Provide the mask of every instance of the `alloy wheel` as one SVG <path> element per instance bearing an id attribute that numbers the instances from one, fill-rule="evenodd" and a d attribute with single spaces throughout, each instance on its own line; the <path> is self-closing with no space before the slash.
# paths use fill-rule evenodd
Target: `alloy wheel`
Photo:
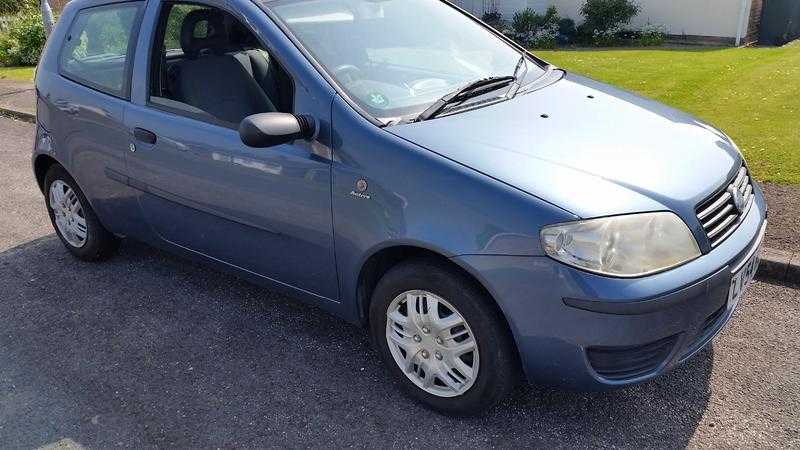
<path id="1" fill-rule="evenodd" d="M 88 235 L 87 224 L 83 208 L 77 195 L 73 189 L 61 180 L 56 180 L 51 185 L 49 192 L 49 202 L 54 214 L 54 219 L 57 227 L 66 242 L 70 245 L 76 248 L 81 248 L 86 244 Z"/>

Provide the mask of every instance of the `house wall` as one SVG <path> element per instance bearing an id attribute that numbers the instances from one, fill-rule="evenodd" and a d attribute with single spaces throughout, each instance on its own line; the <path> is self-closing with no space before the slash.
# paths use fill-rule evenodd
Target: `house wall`
<path id="1" fill-rule="evenodd" d="M 665 25 L 668 34 L 732 38 L 736 38 L 739 25 L 742 0 L 636 0 L 642 8 L 638 16 L 633 19 L 630 27 L 638 28 L 648 23 Z M 511 19 L 515 12 L 529 7 L 538 12 L 544 12 L 548 6 L 555 5 L 562 17 L 569 17 L 579 23 L 583 20 L 579 10 L 586 0 L 457 0 L 454 2 L 480 16 L 494 4 L 506 19 Z M 750 5 L 753 0 L 745 0 L 746 5 L 744 26 L 746 35 L 750 16 Z"/>

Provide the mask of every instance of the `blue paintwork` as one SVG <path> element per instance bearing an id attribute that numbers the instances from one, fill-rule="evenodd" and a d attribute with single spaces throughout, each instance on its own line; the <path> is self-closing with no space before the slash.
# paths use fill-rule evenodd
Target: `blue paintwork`
<path id="1" fill-rule="evenodd" d="M 53 157 L 74 176 L 105 226 L 117 235 L 128 236 L 216 265 L 258 283 L 277 288 L 352 322 L 363 323 L 363 299 L 358 296 L 361 270 L 372 255 L 396 246 L 411 246 L 435 252 L 472 274 L 489 292 L 506 316 L 530 380 L 599 389 L 617 384 L 600 378 L 588 366 L 583 348 L 590 345 L 637 345 L 678 334 L 681 340 L 673 355 L 657 372 L 625 383 L 638 382 L 669 369 L 705 344 L 720 328 L 699 340 L 695 332 L 702 320 L 726 301 L 731 267 L 748 253 L 767 215 L 763 196 L 757 188 L 755 204 L 738 230 L 712 252 L 695 216 L 695 206 L 726 182 L 742 163 L 740 154 L 724 134 L 689 116 L 648 100 L 572 74 L 549 86 L 496 105 L 420 123 L 381 128 L 350 105 L 281 30 L 254 4 L 246 0 L 201 1 L 230 11 L 252 27 L 295 81 L 295 112 L 314 116 L 319 127 L 315 139 L 262 150 L 243 147 L 235 130 L 203 123 L 154 109 L 146 103 L 151 40 L 161 0 L 144 1 L 140 34 L 134 57 L 130 99 L 113 98 L 65 79 L 58 74 L 57 58 L 68 25 L 78 10 L 104 2 L 97 0 L 74 0 L 68 4 L 43 56 L 37 75 L 40 126 L 54 138 L 55 150 L 46 156 L 37 148 L 33 158 Z M 693 230 L 704 256 L 676 269 L 640 279 L 614 279 L 586 273 L 543 256 L 538 234 L 542 226 L 581 218 L 657 210 L 675 211 Z M 129 152 L 134 127 L 149 129 L 160 137 L 155 147 L 136 142 L 136 153 Z M 565 298 L 620 310 L 612 315 L 565 305 Z M 367 197 L 352 195 L 359 179 L 368 181 Z M 726 322 L 736 305 L 727 305 Z"/>
<path id="2" fill-rule="evenodd" d="M 159 110 L 147 105 L 147 70 L 137 70 L 132 96 L 133 100 L 124 117 L 127 129 L 142 128 L 154 132 L 159 138 L 155 146 L 137 143 L 137 152 L 126 152 L 128 177 L 139 190 L 139 201 L 144 219 L 160 239 L 259 276 L 294 287 L 321 299 L 338 299 L 338 285 L 335 269 L 330 190 L 331 180 L 330 161 L 315 154 L 310 142 L 305 141 L 264 150 L 248 148 L 242 143 L 237 130 L 201 122 Z M 330 125 L 328 119 L 333 94 L 330 87 L 319 85 L 314 89 L 296 89 L 295 112 L 321 118 L 317 141 L 318 145 L 330 145 Z M 261 11 L 253 7 L 231 10 L 224 1 L 211 1 L 211 5 L 230 10 L 261 31 L 265 42 L 278 42 L 276 31 Z M 143 35 L 151 35 L 160 10 L 160 2 L 150 2 L 146 11 Z M 146 68 L 150 59 L 150 40 L 139 40 L 135 67 Z M 304 76 L 293 65 L 288 65 L 297 84 L 306 85 Z M 275 50 L 275 57 L 284 61 L 284 53 Z"/>
<path id="3" fill-rule="evenodd" d="M 705 243 L 705 237 L 694 211 L 694 207 L 730 179 L 741 165 L 741 156 L 725 136 L 710 126 L 686 114 L 653 101 L 573 74 L 568 74 L 565 79 L 546 88 L 522 95 L 513 101 L 436 120 L 390 128 L 391 132 L 410 141 L 497 178 L 561 207 L 582 218 L 589 218 L 634 212 L 671 210 L 679 214 L 690 227 L 701 244 Z"/>

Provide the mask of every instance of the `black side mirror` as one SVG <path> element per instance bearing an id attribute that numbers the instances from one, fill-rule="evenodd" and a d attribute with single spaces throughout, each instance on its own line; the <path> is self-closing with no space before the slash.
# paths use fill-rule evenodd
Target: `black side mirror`
<path id="1" fill-rule="evenodd" d="M 305 116 L 297 116 L 286 113 L 262 113 L 246 117 L 240 124 L 239 131 L 242 142 L 249 147 L 260 148 L 265 148 L 293 142 L 298 139 L 310 139 L 315 134 L 315 125 L 312 118 Z"/>

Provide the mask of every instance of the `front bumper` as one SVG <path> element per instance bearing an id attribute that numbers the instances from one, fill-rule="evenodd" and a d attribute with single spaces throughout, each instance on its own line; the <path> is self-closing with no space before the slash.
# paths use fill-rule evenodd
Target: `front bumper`
<path id="1" fill-rule="evenodd" d="M 766 204 L 759 190 L 753 206 L 736 231 L 713 251 L 685 265 L 663 273 L 637 279 L 609 278 L 578 270 L 545 257 L 518 257 L 471 255 L 454 258 L 478 276 L 497 301 L 512 329 L 527 377 L 531 382 L 590 390 L 598 390 L 642 382 L 669 370 L 701 350 L 729 321 L 737 305 L 728 302 L 728 292 L 733 269 L 748 259 L 761 244 L 766 226 Z"/>

